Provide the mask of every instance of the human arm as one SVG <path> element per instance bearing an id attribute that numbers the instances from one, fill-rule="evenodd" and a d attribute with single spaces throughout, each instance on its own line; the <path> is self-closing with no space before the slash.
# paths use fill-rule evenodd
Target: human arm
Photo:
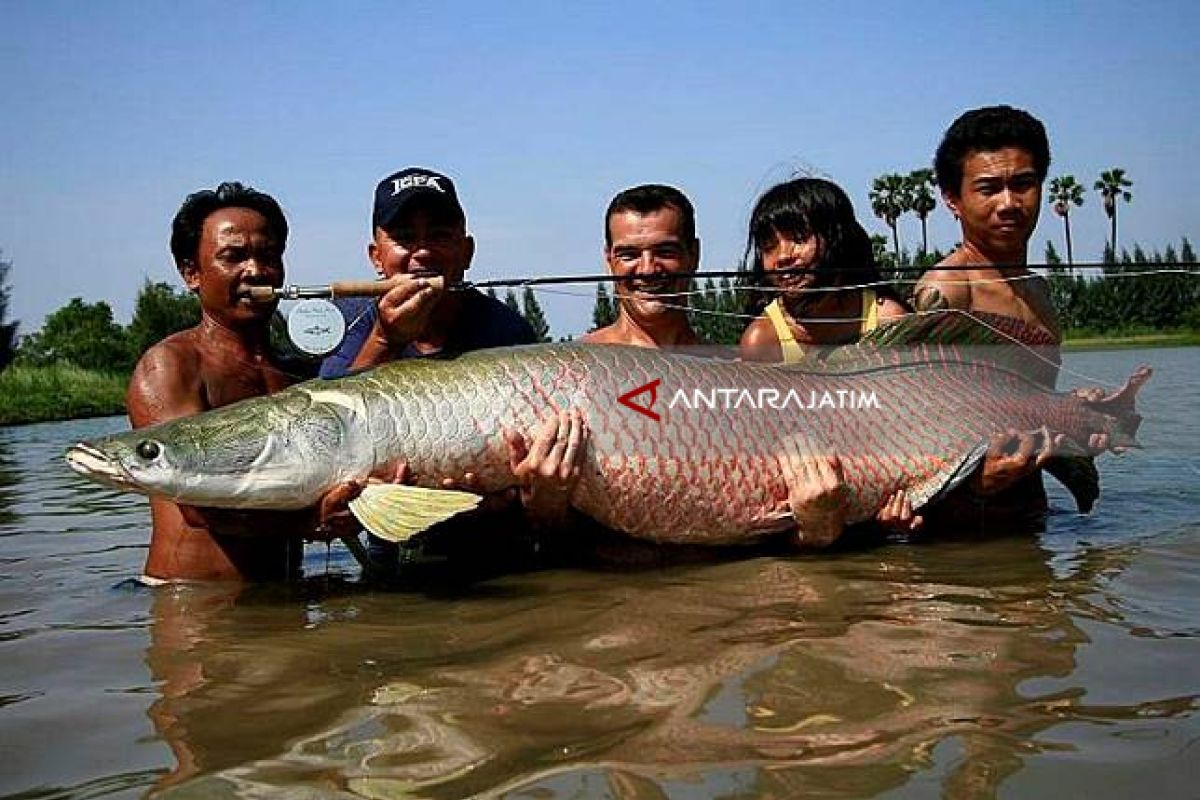
<path id="1" fill-rule="evenodd" d="M 444 284 L 441 279 L 414 278 L 403 273 L 388 280 L 394 284 L 377 302 L 377 312 L 375 322 L 351 364 L 351 370 L 365 369 L 392 360 L 395 354 L 422 334 L 439 299 L 443 295 Z"/>
<path id="2" fill-rule="evenodd" d="M 739 350 L 740 356 L 743 360 L 773 363 L 780 363 L 783 359 L 782 348 L 770 320 L 764 317 L 759 317 L 750 323 L 742 335 L 739 344 Z"/>
<path id="3" fill-rule="evenodd" d="M 878 298 L 877 302 L 879 306 L 878 313 L 879 319 L 884 322 L 891 322 L 902 318 L 911 313 L 904 305 L 891 297 L 885 297 Z"/>

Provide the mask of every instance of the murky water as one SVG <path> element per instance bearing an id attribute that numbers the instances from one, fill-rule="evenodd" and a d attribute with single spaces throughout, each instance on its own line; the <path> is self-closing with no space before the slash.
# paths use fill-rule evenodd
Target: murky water
<path id="1" fill-rule="evenodd" d="M 0 795 L 30 797 L 138 796 L 152 791 L 180 797 L 801 797 L 1196 797 L 1200 780 L 1200 442 L 1200 349 L 1074 355 L 1067 367 L 1115 383 L 1144 361 L 1158 372 L 1141 397 L 1145 451 L 1103 461 L 1104 497 L 1092 517 L 1072 515 L 1066 493 L 1051 487 L 1057 512 L 1044 535 L 891 545 L 819 556 L 768 557 L 647 569 L 558 568 L 445 586 L 427 581 L 409 591 L 371 591 L 356 584 L 356 567 L 343 550 L 310 546 L 300 586 L 139 588 L 117 586 L 141 569 L 149 524 L 145 501 L 92 486 L 69 473 L 60 456 L 69 442 L 124 427 L 113 419 L 0 429 Z"/>

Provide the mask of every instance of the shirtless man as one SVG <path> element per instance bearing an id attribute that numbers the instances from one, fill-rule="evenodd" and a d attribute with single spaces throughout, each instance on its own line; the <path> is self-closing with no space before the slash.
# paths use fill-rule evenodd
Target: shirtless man
<path id="1" fill-rule="evenodd" d="M 687 197 L 677 189 L 665 185 L 647 184 L 626 189 L 615 196 L 606 210 L 604 257 L 611 273 L 620 278 L 666 274 L 679 277 L 618 280 L 615 287 L 619 310 L 615 323 L 586 334 L 581 341 L 594 344 L 624 344 L 656 348 L 669 348 L 701 344 L 688 319 L 686 291 L 699 265 L 700 241 L 696 235 L 694 209 Z"/>
<path id="2" fill-rule="evenodd" d="M 170 245 L 174 260 L 188 288 L 199 296 L 202 318 L 196 327 L 174 334 L 147 350 L 136 366 L 126 396 L 131 426 L 139 428 L 213 409 L 284 388 L 295 380 L 280 370 L 268 349 L 268 325 L 275 305 L 251 302 L 246 295 L 252 286 L 281 286 L 284 276 L 283 257 L 289 226 L 275 199 L 237 183 L 222 183 L 215 189 L 189 194 L 174 218 Z M 235 512 L 182 506 L 161 498 L 150 499 L 153 527 L 144 574 L 149 579 L 231 580 L 284 578 L 298 571 L 302 552 L 301 536 L 314 534 L 314 512 Z M 263 526 L 276 527 L 279 536 L 261 537 Z M 259 536 L 238 536 L 252 527 Z"/>
<path id="3" fill-rule="evenodd" d="M 703 344 L 688 321 L 686 295 L 675 295 L 687 291 L 692 276 L 699 269 L 700 247 L 692 204 L 678 189 L 651 183 L 624 190 L 612 198 L 605 215 L 605 259 L 611 273 L 617 277 L 665 274 L 680 276 L 672 279 L 618 280 L 615 291 L 620 305 L 617 321 L 582 337 L 585 343 L 630 345 L 660 349 Z M 789 492 L 788 507 L 799 524 L 793 537 L 795 544 L 807 548 L 827 546 L 838 538 L 845 524 L 846 490 L 837 457 L 789 450 L 780 461 Z M 911 509 L 899 494 L 889 504 L 890 514 L 880 520 L 905 531 L 915 524 Z"/>
<path id="4" fill-rule="evenodd" d="M 1018 319 L 1060 341 L 1061 332 L 1045 280 L 1026 268 L 1028 244 L 1037 222 L 1041 206 L 1042 189 L 1050 164 L 1049 144 L 1043 125 L 1028 113 L 1004 105 L 967 111 L 950 126 L 936 152 L 935 171 L 944 202 L 961 224 L 962 246 L 921 277 L 913 297 L 918 312 L 949 308 L 995 313 Z"/>
<path id="5" fill-rule="evenodd" d="M 961 224 L 962 246 L 922 276 L 913 294 L 917 312 L 951 309 L 985 312 L 1016 318 L 1057 345 L 1061 342 L 1061 331 L 1045 280 L 1027 268 L 1027 249 L 1040 213 L 1043 186 L 1050 164 L 1050 149 L 1043 124 L 1027 112 L 1004 105 L 974 109 L 963 114 L 948 128 L 935 154 L 935 173 L 945 203 Z M 945 510 L 955 521 L 981 522 L 986 516 L 1039 518 L 1046 510 L 1046 496 L 1037 472 L 1050 459 L 1061 437 L 1008 431 L 994 435 L 985 465 L 972 480 L 968 490 L 948 499 Z M 1048 353 L 1053 362 L 1041 378 L 1052 383 L 1057 375 L 1057 353 L 1055 348 Z M 985 515 L 983 498 L 989 498 L 990 509 Z"/>

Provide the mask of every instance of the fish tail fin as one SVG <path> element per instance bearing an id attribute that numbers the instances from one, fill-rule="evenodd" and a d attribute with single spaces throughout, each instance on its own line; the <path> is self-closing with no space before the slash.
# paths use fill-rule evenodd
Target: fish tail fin
<path id="1" fill-rule="evenodd" d="M 1100 494 L 1099 474 L 1092 456 L 1055 456 L 1045 463 L 1044 470 L 1054 477 L 1070 491 L 1076 502 L 1079 513 L 1087 514 L 1091 511 Z"/>
<path id="2" fill-rule="evenodd" d="M 1135 437 L 1143 417 L 1136 412 L 1136 395 L 1152 376 L 1153 370 L 1147 365 L 1143 364 L 1138 367 L 1126 382 L 1123 387 L 1113 394 L 1097 400 L 1085 400 L 1086 405 L 1092 409 L 1115 419 L 1118 427 L 1113 433 L 1111 446 L 1122 447 L 1140 447 Z"/>

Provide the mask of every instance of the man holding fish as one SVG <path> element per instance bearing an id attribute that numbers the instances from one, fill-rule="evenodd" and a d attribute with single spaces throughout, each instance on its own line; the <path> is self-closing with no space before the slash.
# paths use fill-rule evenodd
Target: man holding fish
<path id="1" fill-rule="evenodd" d="M 196 327 L 174 334 L 148 349 L 135 367 L 127 393 L 127 407 L 132 426 L 139 429 L 281 390 L 296 381 L 279 366 L 268 344 L 268 326 L 276 304 L 250 300 L 251 288 L 282 285 L 288 223 L 275 199 L 234 181 L 189 195 L 173 219 L 170 251 L 185 283 L 200 299 L 201 321 Z M 303 536 L 319 536 L 315 511 L 231 511 L 181 504 L 157 495 L 150 500 L 153 529 L 143 577 L 147 582 L 166 579 L 218 580 L 283 578 L 299 570 Z"/>
<path id="2" fill-rule="evenodd" d="M 136 370 L 129 392 L 130 418 L 136 428 L 154 424 L 284 388 L 291 382 L 266 349 L 266 324 L 274 305 L 249 301 L 250 289 L 282 284 L 282 255 L 288 227 L 272 199 L 234 184 L 223 184 L 217 191 L 190 196 L 176 219 L 171 248 L 186 282 L 200 296 L 204 319 L 199 327 L 167 339 L 148 352 Z M 392 284 L 377 301 L 359 299 L 342 307 L 351 321 L 344 343 L 322 367 L 323 377 L 335 377 L 398 359 L 426 359 L 533 341 L 533 332 L 519 314 L 474 289 L 447 292 L 447 284 L 462 281 L 475 250 L 451 179 L 423 168 L 408 168 L 383 179 L 376 188 L 369 257 L 379 276 Z M 682 280 L 651 286 L 622 281 L 617 287 L 621 313 L 613 325 L 590 334 L 583 341 L 596 344 L 633 344 L 651 348 L 698 344 L 683 302 L 663 302 L 661 294 L 685 291 L 700 259 L 691 202 L 673 188 L 649 184 L 619 193 L 606 212 L 606 259 L 615 276 L 635 275 L 642 271 L 678 273 Z M 295 538 L 282 535 L 266 544 L 230 536 L 241 526 L 262 531 L 264 512 L 202 510 L 157 497 L 152 500 L 155 529 L 146 569 L 147 576 L 198 578 L 278 577 L 295 570 L 300 552 Z M 585 460 L 589 431 L 579 411 L 544 414 L 542 425 L 502 431 L 509 469 L 533 519 L 562 520 Z M 846 519 L 849 494 L 837 457 L 809 447 L 787 456 L 787 438 L 771 461 L 789 489 L 785 509 L 797 525 L 799 543 L 819 546 L 837 538 Z M 349 531 L 351 520 L 335 512 L 360 493 L 365 479 L 361 476 L 323 488 L 316 511 L 266 512 L 280 531 L 331 534 L 330 523 Z M 1062 439 L 1047 436 L 1036 454 L 1029 435 L 1010 453 L 994 439 L 976 479 L 976 486 L 1006 485 L 1046 462 Z M 478 473 L 460 459 L 440 481 L 440 488 L 483 493 Z M 904 531 L 920 525 L 899 491 L 879 513 L 880 520 Z M 371 473 L 400 485 L 414 481 L 405 458 L 375 465 Z M 493 490 L 493 506 L 512 506 L 514 489 Z M 359 505 L 379 520 L 382 508 L 361 500 Z M 1094 452 L 1108 443 L 1092 434 L 1086 445 Z M 422 520 L 442 518 L 418 502 Z M 153 461 L 155 441 L 146 439 L 146 457 Z"/>

